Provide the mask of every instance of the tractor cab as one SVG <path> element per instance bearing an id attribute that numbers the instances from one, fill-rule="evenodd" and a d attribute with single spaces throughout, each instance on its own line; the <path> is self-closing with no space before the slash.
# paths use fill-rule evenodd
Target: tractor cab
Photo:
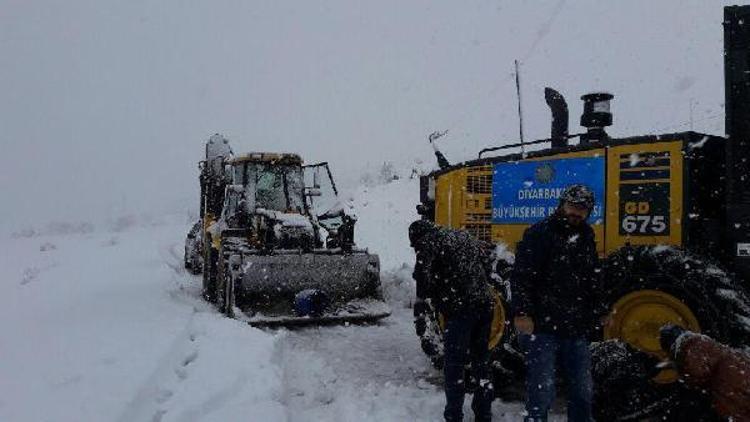
<path id="1" fill-rule="evenodd" d="M 248 211 L 259 209 L 288 213 L 302 214 L 306 212 L 302 163 L 302 159 L 295 154 L 250 153 L 239 156 L 231 161 L 233 185 L 244 186 L 244 197 Z"/>
<path id="2" fill-rule="evenodd" d="M 335 212 L 339 207 L 338 192 L 327 162 L 308 165 L 304 165 L 301 157 L 297 154 L 250 153 L 239 156 L 230 161 L 233 186 L 243 186 L 243 197 L 247 211 L 252 212 L 259 209 L 289 214 L 308 215 L 316 219 L 329 220 L 332 224 L 338 217 L 339 221 L 342 216 Z"/>
<path id="3" fill-rule="evenodd" d="M 329 248 L 340 248 L 348 252 L 354 245 L 354 226 L 357 220 L 350 206 L 339 200 L 337 189 L 327 162 L 305 165 L 298 154 L 261 153 L 255 152 L 241 155 L 229 161 L 232 184 L 226 186 L 221 220 L 227 229 L 234 230 L 236 234 L 245 233 L 266 247 L 288 247 L 319 248 L 325 244 Z"/>

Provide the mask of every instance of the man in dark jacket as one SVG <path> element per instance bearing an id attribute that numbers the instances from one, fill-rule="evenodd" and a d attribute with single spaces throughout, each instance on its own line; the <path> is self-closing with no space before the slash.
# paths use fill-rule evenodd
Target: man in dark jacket
<path id="1" fill-rule="evenodd" d="M 477 422 L 491 421 L 491 403 L 494 395 L 490 380 L 488 343 L 493 313 L 493 300 L 489 287 L 489 282 L 483 244 L 464 231 L 441 228 L 426 220 L 417 220 L 409 228 L 410 241 L 417 254 L 414 276 L 417 286 L 417 301 L 415 305 L 415 314 L 427 311 L 426 300 L 430 302 L 445 319 L 444 342 L 444 368 L 446 403 L 444 415 L 446 421 L 461 421 L 463 417 L 463 405 L 465 392 L 464 379 L 464 368 L 468 354 L 477 385 L 472 403 L 472 408 Z"/>
<path id="2" fill-rule="evenodd" d="M 518 245 L 513 273 L 511 277 L 512 306 L 514 313 L 514 324 L 526 353 L 527 375 L 526 421 L 545 421 L 555 395 L 555 370 L 558 359 L 567 381 L 568 421 L 592 421 L 591 406 L 593 389 L 591 375 L 591 362 L 588 337 L 595 325 L 595 315 L 600 305 L 596 299 L 598 263 L 593 229 L 586 222 L 594 204 L 594 194 L 584 185 L 572 185 L 565 190 L 555 213 L 527 229 Z"/>

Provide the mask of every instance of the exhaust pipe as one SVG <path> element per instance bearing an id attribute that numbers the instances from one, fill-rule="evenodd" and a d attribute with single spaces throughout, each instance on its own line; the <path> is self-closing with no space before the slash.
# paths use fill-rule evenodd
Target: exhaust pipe
<path id="1" fill-rule="evenodd" d="M 568 146 L 569 124 L 569 113 L 567 104 L 562 94 L 552 88 L 546 87 L 544 91 L 545 93 L 545 100 L 552 113 L 551 134 L 551 143 L 553 148 L 560 148 Z"/>

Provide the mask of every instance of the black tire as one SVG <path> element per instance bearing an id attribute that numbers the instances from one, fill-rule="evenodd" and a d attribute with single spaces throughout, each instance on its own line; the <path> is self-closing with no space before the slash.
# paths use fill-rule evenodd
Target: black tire
<path id="1" fill-rule="evenodd" d="M 218 252 L 211 248 L 210 237 L 204 248 L 203 289 L 203 296 L 209 303 L 215 303 L 217 299 L 217 285 L 218 263 Z"/>
<path id="2" fill-rule="evenodd" d="M 193 250 L 191 254 L 186 250 L 185 257 L 185 267 L 190 273 L 194 275 L 198 275 L 203 272 L 202 263 L 202 256 L 197 252 Z"/>
<path id="3" fill-rule="evenodd" d="M 222 242 L 218 255 L 221 257 L 217 262 L 216 304 L 219 312 L 230 318 L 234 318 L 235 296 L 235 286 L 233 273 L 230 262 L 232 260 L 239 257 L 236 251 Z"/>
<path id="4" fill-rule="evenodd" d="M 595 387 L 594 394 L 594 411 L 596 420 L 605 421 L 639 421 L 648 420 L 671 421 L 721 421 L 711 408 L 711 400 L 706 392 L 691 389 L 682 383 L 662 385 L 651 382 L 658 359 L 637 350 L 626 343 L 618 340 L 608 340 L 592 344 L 592 374 Z"/>
<path id="5" fill-rule="evenodd" d="M 202 264 L 198 261 L 199 262 L 193 262 L 189 270 L 191 274 L 195 275 L 199 275 L 203 272 L 202 268 Z"/>
<path id="6" fill-rule="evenodd" d="M 604 296 L 611 310 L 616 302 L 629 293 L 641 290 L 657 290 L 671 295 L 687 306 L 697 319 L 703 333 L 731 346 L 740 346 L 746 344 L 750 338 L 750 328 L 741 322 L 750 316 L 750 301 L 745 291 L 725 272 L 715 265 L 678 249 L 662 246 L 642 246 L 638 247 L 626 247 L 610 255 L 605 262 L 605 283 Z M 713 420 L 715 416 L 707 406 L 710 401 L 699 392 L 688 389 L 683 383 L 657 384 L 651 380 L 653 364 L 653 359 L 647 364 L 648 357 L 630 347 L 624 352 L 621 346 L 612 346 L 612 340 L 592 345 L 593 376 L 595 383 L 595 412 L 598 420 L 635 420 L 646 417 L 654 417 L 663 420 Z M 646 373 L 650 376 L 633 376 Z"/>
<path id="7" fill-rule="evenodd" d="M 414 322 L 416 334 L 420 339 L 420 344 L 423 351 L 430 359 L 435 369 L 442 369 L 444 348 L 442 330 L 439 323 L 439 314 L 429 300 L 422 303 L 422 308 L 415 306 L 414 311 Z M 491 281 L 495 289 L 499 294 L 505 311 L 506 327 L 502 342 L 495 349 L 508 350 L 507 343 L 511 343 L 510 338 L 515 336 L 510 329 L 510 308 L 504 298 L 509 297 L 509 284 L 497 280 L 509 280 L 512 269 L 512 260 L 504 257 L 497 257 L 493 264 L 494 275 L 498 278 Z M 498 366 L 497 361 L 493 361 L 493 367 L 502 370 L 502 366 Z"/>
<path id="8" fill-rule="evenodd" d="M 189 273 L 193 275 L 199 275 L 203 272 L 202 269 L 202 264 L 200 258 L 195 256 L 188 258 L 186 255 L 184 266 Z"/>
<path id="9" fill-rule="evenodd" d="M 625 247 L 609 256 L 605 263 L 606 273 L 605 298 L 610 307 L 618 300 L 627 294 L 639 290 L 649 289 L 662 291 L 675 297 L 687 305 L 697 318 L 703 333 L 723 343 L 736 347 L 750 344 L 750 313 L 750 299 L 745 289 L 722 269 L 716 265 L 675 248 L 660 246 Z"/>
<path id="10" fill-rule="evenodd" d="M 222 244 L 218 253 L 219 257 L 220 257 L 217 262 L 216 283 L 216 301 L 215 303 L 219 312 L 226 315 L 228 311 L 227 301 L 228 271 L 226 271 L 227 265 L 226 258 L 224 255 L 224 245 Z"/>
<path id="11" fill-rule="evenodd" d="M 202 273 L 203 250 L 202 235 L 201 231 L 203 228 L 202 220 L 198 220 L 192 227 L 188 233 L 185 240 L 184 255 L 184 267 L 192 274 L 196 275 Z"/>
<path id="12" fill-rule="evenodd" d="M 495 392 L 503 397 L 507 396 L 517 398 L 518 393 L 506 388 L 517 383 L 524 375 L 524 364 L 523 357 L 516 344 L 515 336 L 509 328 L 508 314 L 506 312 L 506 328 L 501 342 L 491 351 L 490 360 L 493 376 L 493 383 Z M 420 344 L 423 351 L 430 359 L 433 366 L 437 369 L 442 369 L 444 361 L 444 348 L 443 333 L 439 323 L 439 314 L 428 300 L 423 309 L 415 308 L 414 317 L 415 331 L 420 340 Z M 507 303 L 503 301 L 504 309 L 509 309 Z M 470 390 L 472 385 L 467 384 Z"/>
<path id="13" fill-rule="evenodd" d="M 192 272 L 191 264 L 188 258 L 188 253 L 186 249 L 184 257 L 184 268 Z"/>
<path id="14" fill-rule="evenodd" d="M 224 274 L 224 307 L 223 314 L 230 318 L 235 318 L 234 308 L 235 306 L 235 289 L 234 278 L 231 273 L 231 271 L 225 271 Z"/>

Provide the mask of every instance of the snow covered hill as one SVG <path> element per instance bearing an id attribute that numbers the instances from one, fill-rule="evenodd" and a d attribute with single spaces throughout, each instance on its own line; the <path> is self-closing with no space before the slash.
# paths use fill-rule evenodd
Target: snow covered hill
<path id="1" fill-rule="evenodd" d="M 199 298 L 201 278 L 187 274 L 182 267 L 182 247 L 189 224 L 184 218 L 167 219 L 161 224 L 135 224 L 120 232 L 92 231 L 2 239 L 0 314 L 0 420 L 5 421 L 365 421 L 440 420 L 444 401 L 439 376 L 422 353 L 412 327 L 410 304 L 414 286 L 410 276 L 413 259 L 406 235 L 407 226 L 416 216 L 414 208 L 418 195 L 417 180 L 404 180 L 359 190 L 354 201 L 359 217 L 358 242 L 381 255 L 385 296 L 393 308 L 393 316 L 376 325 L 324 327 L 299 330 L 262 331 L 223 317 Z M 494 402 L 496 420 L 518 420 L 522 404 Z"/>
<path id="2" fill-rule="evenodd" d="M 281 381 L 278 368 L 270 363 L 276 341 L 274 336 L 222 317 L 199 300 L 200 280 L 189 277 L 182 271 L 181 246 L 187 224 L 169 224 L 158 227 L 142 227 L 121 233 L 97 233 L 4 240 L 0 260 L 3 284 L 0 299 L 0 421 L 101 421 L 204 420 L 205 414 L 223 420 L 240 420 L 249 408 L 273 420 L 283 419 L 284 409 L 275 396 Z"/>

